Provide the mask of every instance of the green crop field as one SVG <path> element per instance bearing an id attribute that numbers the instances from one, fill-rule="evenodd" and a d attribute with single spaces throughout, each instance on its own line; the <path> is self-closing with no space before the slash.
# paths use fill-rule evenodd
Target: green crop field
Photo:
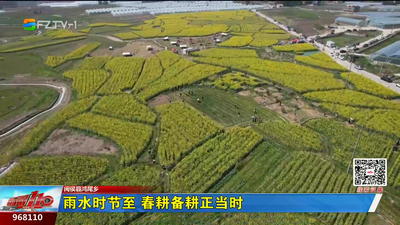
<path id="1" fill-rule="evenodd" d="M 204 87 L 203 88 L 193 87 L 184 90 L 183 97 L 179 96 L 179 92 L 172 93 L 171 97 L 177 100 L 183 100 L 195 108 L 204 113 L 212 119 L 225 126 L 231 126 L 237 124 L 252 124 L 252 116 L 260 117 L 265 120 L 281 120 L 278 115 L 264 108 L 261 108 L 254 100 L 251 96 L 241 96 L 238 94 L 232 94 L 228 92 L 217 89 Z M 194 92 L 193 96 L 188 94 L 189 91 Z M 198 97 L 201 101 L 201 103 L 197 102 Z M 256 109 L 256 113 L 254 113 L 254 109 Z"/>
<path id="2" fill-rule="evenodd" d="M 321 5 L 317 8 L 307 9 L 296 7 L 291 7 L 276 9 L 260 10 L 265 14 L 281 22 L 285 25 L 291 27 L 304 34 L 308 36 L 313 35 L 317 35 L 321 31 L 325 30 L 324 25 L 328 25 L 334 22 L 335 18 L 341 14 L 338 12 L 329 12 L 324 10 L 320 10 Z"/>
<path id="3" fill-rule="evenodd" d="M 128 28 L 124 27 L 115 27 L 107 26 L 103 26 L 101 27 L 95 27 L 91 28 L 90 32 L 88 33 L 99 34 L 107 34 L 120 33 L 132 31 Z"/>
<path id="4" fill-rule="evenodd" d="M 1 29 L 0 38 L 8 39 L 9 38 L 21 36 L 27 36 L 32 34 L 34 32 L 32 31 L 26 31 L 23 29 L 21 29 L 21 26 L 2 26 Z M 4 17 L 1 17 L 0 15 L 0 21 L 3 21 Z"/>
<path id="5" fill-rule="evenodd" d="M 314 21 L 319 19 L 319 18 L 316 12 L 310 10 L 306 10 L 295 8 L 287 8 L 289 9 L 279 10 L 274 10 L 277 12 L 272 11 L 271 14 L 274 15 L 279 14 L 279 16 L 288 17 L 292 17 L 302 19 L 312 20 Z M 263 11 L 267 13 L 270 11 Z"/>
<path id="6" fill-rule="evenodd" d="M 371 39 L 380 35 L 382 33 L 379 31 L 369 31 L 365 33 L 369 35 L 365 37 L 360 37 L 348 35 L 343 34 L 343 35 L 336 37 L 324 38 L 323 41 L 331 41 L 335 42 L 335 45 L 339 47 L 343 47 L 357 43 L 360 43 Z"/>
<path id="7" fill-rule="evenodd" d="M 400 35 L 398 34 L 389 39 L 374 46 L 362 52 L 364 54 L 371 54 L 376 52 L 377 51 L 398 41 L 400 41 Z"/>
<path id="8" fill-rule="evenodd" d="M 17 74 L 30 74 L 34 76 L 39 77 L 61 78 L 63 72 L 71 68 L 75 65 L 79 64 L 79 60 L 72 62 L 68 62 L 61 66 L 55 69 L 45 64 L 48 55 L 66 55 L 73 50 L 90 43 L 97 42 L 102 43 L 98 49 L 104 49 L 111 45 L 116 48 L 125 46 L 127 43 L 117 42 L 105 38 L 93 36 L 76 42 L 65 43 L 58 45 L 49 46 L 15 53 L 0 53 L 0 57 L 4 57 L 4 60 L 0 60 L 0 78 L 9 78 Z M 20 45 L 13 47 L 21 47 Z"/>
<path id="9" fill-rule="evenodd" d="M 381 73 L 381 65 L 376 65 L 372 63 L 371 62 L 368 58 L 364 57 L 360 57 L 355 59 L 355 64 L 362 66 L 364 69 L 365 70 L 371 73 L 375 74 L 379 74 L 380 71 Z M 389 64 L 385 64 L 382 68 L 382 73 L 384 74 L 388 73 L 391 74 L 395 74 L 399 72 L 399 67 L 395 66 L 397 65 Z"/>

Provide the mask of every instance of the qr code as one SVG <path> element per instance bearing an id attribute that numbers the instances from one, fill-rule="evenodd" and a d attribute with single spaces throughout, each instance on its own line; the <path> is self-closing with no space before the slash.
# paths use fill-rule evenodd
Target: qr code
<path id="1" fill-rule="evenodd" d="M 387 160 L 383 158 L 353 158 L 353 186 L 387 186 Z"/>

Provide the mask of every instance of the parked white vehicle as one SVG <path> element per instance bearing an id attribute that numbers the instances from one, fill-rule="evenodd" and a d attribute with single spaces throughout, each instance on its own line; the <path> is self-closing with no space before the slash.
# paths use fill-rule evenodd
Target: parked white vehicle
<path id="1" fill-rule="evenodd" d="M 354 67 L 358 70 L 362 70 L 363 68 L 361 66 L 357 65 Z"/>
<path id="2" fill-rule="evenodd" d="M 331 41 L 327 41 L 326 44 L 327 47 L 331 48 L 335 48 L 335 43 Z"/>
<path id="3" fill-rule="evenodd" d="M 134 55 L 130 52 L 123 52 L 122 55 L 125 56 L 131 56 Z"/>

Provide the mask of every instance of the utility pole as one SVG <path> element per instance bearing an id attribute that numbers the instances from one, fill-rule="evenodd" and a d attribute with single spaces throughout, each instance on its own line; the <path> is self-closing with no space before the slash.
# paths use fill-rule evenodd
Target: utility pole
<path id="1" fill-rule="evenodd" d="M 359 143 L 359 141 L 361 137 L 362 132 L 362 128 L 361 127 L 360 132 L 357 139 L 356 144 L 351 157 L 347 170 L 347 173 L 349 173 L 350 167 L 354 157 L 357 147 Z"/>
<path id="2" fill-rule="evenodd" d="M 380 76 L 383 68 L 384 63 L 382 63 L 381 66 L 379 74 Z M 388 62 L 389 56 L 387 56 L 386 63 Z"/>
<path id="3" fill-rule="evenodd" d="M 393 32 L 394 26 L 394 22 L 393 22 L 392 26 L 391 35 Z"/>
<path id="4" fill-rule="evenodd" d="M 346 84 L 348 84 L 349 75 L 351 71 L 351 69 L 353 62 L 354 56 L 351 56 L 350 54 L 350 62 L 351 62 L 348 74 L 347 75 Z M 348 53 L 347 55 L 349 56 Z"/>

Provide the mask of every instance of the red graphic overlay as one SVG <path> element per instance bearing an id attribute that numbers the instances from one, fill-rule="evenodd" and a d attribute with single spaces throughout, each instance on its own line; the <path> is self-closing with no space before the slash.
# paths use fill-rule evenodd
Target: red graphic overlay
<path id="1" fill-rule="evenodd" d="M 55 199 L 51 196 L 44 196 L 43 197 L 44 193 L 39 193 L 39 191 L 35 191 L 30 194 L 31 195 L 26 195 L 14 197 L 9 199 L 7 203 L 7 207 L 14 207 L 19 209 L 24 208 L 32 209 L 33 208 L 41 208 L 49 206 L 51 206 Z"/>
<path id="2" fill-rule="evenodd" d="M 62 194 L 134 194 L 147 193 L 151 193 L 152 191 L 152 187 L 148 186 L 64 186 L 63 189 Z"/>
<path id="3" fill-rule="evenodd" d="M 25 225 L 23 224 L 30 225 L 54 225 L 56 221 L 57 216 L 57 212 L 3 212 L 1 213 L 0 214 L 0 223 L 6 225 Z"/>
<path id="4" fill-rule="evenodd" d="M 383 187 L 357 187 L 357 193 L 383 193 Z"/>

